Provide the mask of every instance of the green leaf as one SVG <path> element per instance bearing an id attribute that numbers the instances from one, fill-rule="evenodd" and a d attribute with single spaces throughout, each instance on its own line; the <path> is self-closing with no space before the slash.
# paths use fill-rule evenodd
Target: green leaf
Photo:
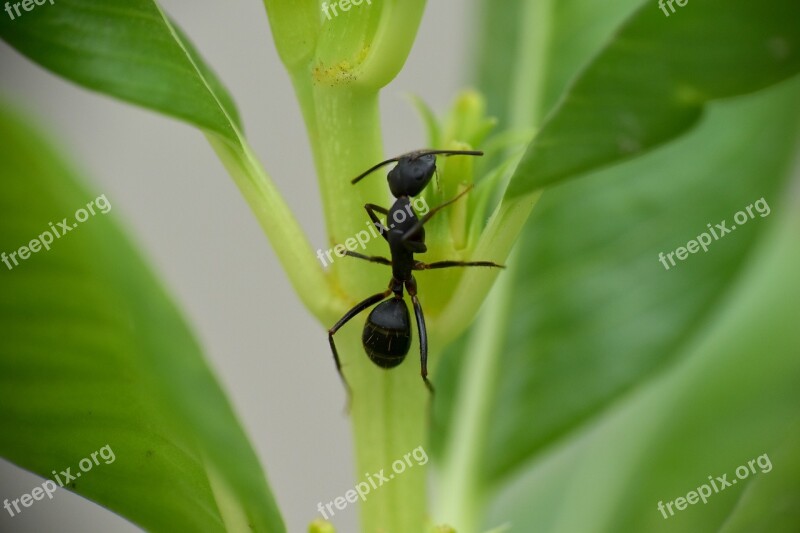
<path id="1" fill-rule="evenodd" d="M 770 217 L 776 217 L 752 260 L 726 298 L 725 307 L 708 319 L 702 331 L 684 346 L 682 359 L 656 378 L 643 384 L 569 443 L 540 458 L 525 471 L 519 470 L 515 482 L 499 494 L 488 524 L 509 521 L 528 529 L 552 533 L 643 531 L 653 533 L 718 531 L 748 503 L 748 493 L 777 485 L 796 490 L 797 437 L 800 361 L 796 356 L 800 335 L 796 322 L 800 299 L 800 286 L 796 274 L 800 266 L 800 241 L 796 238 L 800 220 L 797 197 L 786 198 Z M 796 498 L 796 491 L 764 502 L 757 526 L 743 531 L 798 531 L 797 510 L 787 509 L 786 502 Z M 675 501 L 697 491 L 706 484 L 707 500 L 680 510 Z M 718 481 L 724 475 L 730 486 Z"/>
<path id="2" fill-rule="evenodd" d="M 634 161 L 552 189 L 543 195 L 519 245 L 520 275 L 516 281 L 508 328 L 498 365 L 501 375 L 492 412 L 503 414 L 493 418 L 485 432 L 490 438 L 482 461 L 486 482 L 495 482 L 515 471 L 521 464 L 561 441 L 673 360 L 680 359 L 682 346 L 701 331 L 707 319 L 719 309 L 775 215 L 762 216 L 751 207 L 755 217 L 702 250 L 666 270 L 658 255 L 671 252 L 723 220 L 732 228 L 734 215 L 762 198 L 772 210 L 779 210 L 798 136 L 797 108 L 800 99 L 797 80 L 760 93 L 714 106 L 697 130 L 673 144 Z"/>
<path id="3" fill-rule="evenodd" d="M 108 444 L 116 456 L 112 464 L 99 464 L 71 485 L 71 489 L 113 510 L 150 531 L 252 531 L 276 532 L 284 529 L 256 457 L 227 400 L 205 362 L 197 342 L 165 292 L 114 221 L 113 198 L 96 202 L 95 215 L 78 224 L 76 212 L 98 197 L 79 184 L 76 176 L 40 136 L 0 107 L 0 184 L 0 252 L 10 268 L 0 262 L 0 453 L 18 465 L 46 477 L 69 466 L 75 474 L 79 460 Z M 50 250 L 41 249 L 23 261 L 17 251 L 50 230 L 66 217 L 66 225 L 77 224 L 71 231 L 51 240 Z"/>
<path id="4" fill-rule="evenodd" d="M 709 0 L 688 4 L 667 18 L 653 3 L 647 3 L 618 33 L 573 85 L 527 150 L 508 188 L 507 197 L 514 197 L 640 153 L 679 136 L 697 123 L 707 102 L 755 91 L 785 79 L 800 71 L 800 6 L 793 0 L 778 0 L 767 2 Z"/>
<path id="5" fill-rule="evenodd" d="M 233 100 L 178 27 L 169 21 L 156 2 L 148 0 L 59 0 L 56 5 L 45 4 L 13 20 L 6 16 L 0 17 L 0 37 L 21 53 L 45 68 L 87 88 L 122 99 L 183 120 L 237 143 L 237 133 L 241 128 Z"/>

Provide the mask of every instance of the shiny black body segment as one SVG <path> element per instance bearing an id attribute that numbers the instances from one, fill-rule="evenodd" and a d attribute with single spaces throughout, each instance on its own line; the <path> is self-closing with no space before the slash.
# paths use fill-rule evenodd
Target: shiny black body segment
<path id="1" fill-rule="evenodd" d="M 405 358 L 411 346 L 410 323 L 410 316 L 408 308 L 403 299 L 391 298 L 380 303 L 370 312 L 363 330 L 362 343 L 366 353 L 375 364 L 385 369 L 393 368 L 399 365 Z"/>

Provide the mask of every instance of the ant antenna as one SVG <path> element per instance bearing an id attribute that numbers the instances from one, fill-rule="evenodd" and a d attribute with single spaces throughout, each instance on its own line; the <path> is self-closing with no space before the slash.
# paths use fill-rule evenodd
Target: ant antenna
<path id="1" fill-rule="evenodd" d="M 447 156 L 454 155 L 460 155 L 483 156 L 483 151 L 465 150 L 420 150 L 418 151 L 410 152 L 384 161 L 375 165 L 352 180 L 351 183 L 355 184 L 366 176 L 385 165 L 398 161 L 403 158 L 408 157 L 413 160 L 419 157 L 427 155 L 443 155 Z"/>

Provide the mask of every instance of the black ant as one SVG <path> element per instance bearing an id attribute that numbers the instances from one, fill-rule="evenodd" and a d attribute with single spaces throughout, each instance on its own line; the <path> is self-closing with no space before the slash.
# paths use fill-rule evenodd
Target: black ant
<path id="1" fill-rule="evenodd" d="M 329 331 L 329 340 L 337 370 L 349 394 L 350 388 L 343 374 L 333 335 L 351 319 L 371 306 L 378 304 L 367 317 L 362 336 L 362 344 L 369 358 L 377 365 L 385 369 L 395 368 L 404 360 L 411 346 L 411 331 L 409 310 L 403 296 L 405 287 L 413 304 L 420 340 L 421 377 L 432 394 L 433 388 L 427 377 L 427 334 L 423 312 L 417 294 L 417 284 L 411 271 L 473 266 L 505 268 L 501 265 L 487 261 L 466 262 L 458 261 L 444 261 L 425 263 L 414 259 L 414 254 L 426 252 L 424 225 L 435 213 L 456 201 L 469 191 L 471 187 L 418 218 L 412 208 L 410 198 L 421 193 L 436 172 L 436 155 L 459 155 L 482 156 L 482 151 L 420 150 L 383 161 L 353 179 L 353 184 L 386 164 L 398 162 L 387 177 L 390 190 L 396 200 L 389 210 L 374 204 L 366 204 L 365 209 L 377 229 L 389 245 L 391 257 L 369 256 L 346 250 L 346 255 L 392 267 L 392 278 L 387 289 L 360 302 L 347 312 Z M 379 219 L 375 212 L 386 215 L 388 228 Z"/>

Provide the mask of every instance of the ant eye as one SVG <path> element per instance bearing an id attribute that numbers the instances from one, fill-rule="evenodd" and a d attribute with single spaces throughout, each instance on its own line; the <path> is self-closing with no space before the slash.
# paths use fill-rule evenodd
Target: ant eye
<path id="1" fill-rule="evenodd" d="M 407 178 L 418 182 L 424 180 L 426 175 L 426 165 L 422 164 L 415 164 L 407 169 Z"/>

